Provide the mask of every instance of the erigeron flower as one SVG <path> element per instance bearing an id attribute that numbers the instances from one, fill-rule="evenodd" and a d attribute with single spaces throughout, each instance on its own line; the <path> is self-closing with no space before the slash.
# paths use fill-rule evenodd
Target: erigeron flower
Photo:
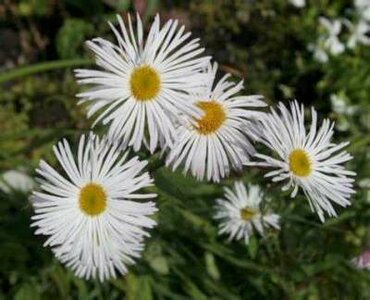
<path id="1" fill-rule="evenodd" d="M 229 240 L 233 239 L 238 240 L 244 239 L 247 244 L 250 238 L 253 234 L 255 228 L 260 235 L 264 235 L 264 228 L 272 227 L 276 229 L 280 229 L 279 223 L 280 215 L 269 213 L 262 213 L 260 209 L 260 204 L 263 198 L 263 194 L 259 186 L 249 184 L 247 189 L 242 182 L 234 182 L 234 191 L 229 188 L 225 188 L 225 199 L 217 199 L 216 212 L 214 218 L 220 222 L 219 227 L 219 234 L 229 234 Z"/>
<path id="2" fill-rule="evenodd" d="M 77 95 L 82 99 L 80 103 L 88 103 L 88 116 L 98 115 L 94 124 L 98 123 L 109 124 L 108 136 L 113 140 L 121 140 L 126 145 L 132 146 L 135 151 L 139 150 L 144 143 L 152 153 L 159 144 L 163 147 L 172 143 L 174 132 L 173 117 L 181 113 L 197 116 L 201 114 L 193 103 L 189 102 L 188 91 L 195 90 L 203 85 L 204 77 L 200 72 L 209 61 L 209 57 L 199 57 L 205 49 L 199 47 L 199 39 L 189 39 L 191 34 L 185 31 L 184 26 L 178 27 L 178 20 L 169 20 L 162 28 L 157 14 L 145 40 L 143 26 L 140 18 L 137 14 L 135 27 L 129 16 L 126 23 L 118 15 L 119 29 L 109 24 L 117 40 L 117 45 L 99 37 L 86 43 L 96 56 L 96 63 L 103 70 L 76 70 L 76 75 L 79 83 L 93 85 L 91 89 Z"/>
<path id="3" fill-rule="evenodd" d="M 254 148 L 249 140 L 248 135 L 253 135 L 254 125 L 252 125 L 251 120 L 258 118 L 262 113 L 252 109 L 267 106 L 262 100 L 262 96 L 255 95 L 247 96 L 236 96 L 243 88 L 243 80 L 236 84 L 227 79 L 232 75 L 228 74 L 217 82 L 215 78 L 217 70 L 217 64 L 210 64 L 205 72 L 209 80 L 203 91 L 192 92 L 191 98 L 203 112 L 203 116 L 199 118 L 185 118 L 179 123 L 176 134 L 176 139 L 167 159 L 167 165 L 171 165 L 174 170 L 183 164 L 185 174 L 189 170 L 199 180 L 204 179 L 218 181 L 229 174 L 231 169 L 238 170 L 242 168 L 243 162 L 249 160 L 249 155 L 254 153 Z"/>
<path id="4" fill-rule="evenodd" d="M 352 159 L 351 155 L 342 150 L 349 142 L 334 144 L 331 140 L 334 132 L 333 130 L 334 124 L 327 119 L 323 120 L 320 128 L 317 123 L 317 114 L 314 108 L 311 109 L 312 120 L 308 133 L 304 125 L 304 105 L 299 105 L 297 101 L 292 101 L 290 105 L 290 110 L 280 102 L 278 108 L 279 114 L 273 107 L 270 113 L 260 120 L 261 126 L 261 132 L 259 140 L 274 152 L 273 156 L 261 154 L 255 156 L 263 161 L 255 165 L 270 167 L 275 169 L 264 176 L 271 177 L 273 182 L 287 181 L 282 190 L 293 189 L 291 196 L 295 197 L 300 187 L 308 199 L 311 209 L 316 212 L 323 222 L 325 212 L 330 216 L 337 216 L 332 203 L 345 207 L 351 204 L 349 199 L 353 193 L 353 177 L 355 173 L 345 169 L 343 164 Z"/>
<path id="5" fill-rule="evenodd" d="M 152 180 L 147 172 L 143 171 L 147 161 L 139 161 L 137 157 L 127 159 L 128 153 L 122 155 L 117 145 L 109 145 L 106 139 L 101 140 L 92 134 L 88 139 L 83 135 L 80 139 L 78 149 L 77 158 L 75 159 L 69 144 L 66 140 L 61 141 L 54 148 L 54 152 L 66 175 L 61 174 L 44 161 L 41 161 L 38 170 L 41 192 L 37 191 L 33 193 L 32 201 L 35 212 L 32 226 L 37 227 L 35 234 L 49 236 L 43 246 L 50 246 L 57 259 L 72 269 L 77 276 L 87 279 L 98 278 L 102 281 L 121 274 L 127 273 L 127 266 L 134 263 L 135 258 L 139 258 L 144 247 L 144 238 L 150 235 L 146 230 L 153 227 L 157 223 L 148 217 L 156 211 L 155 203 L 141 200 L 157 196 L 149 193 L 139 193 L 141 189 L 152 185 Z"/>

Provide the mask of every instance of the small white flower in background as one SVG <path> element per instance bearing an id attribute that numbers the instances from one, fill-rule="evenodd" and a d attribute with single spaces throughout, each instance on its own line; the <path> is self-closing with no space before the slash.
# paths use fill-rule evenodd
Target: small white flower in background
<path id="1" fill-rule="evenodd" d="M 356 268 L 361 269 L 370 270 L 370 247 L 368 247 L 361 255 L 357 257 L 352 259 L 352 263 Z"/>
<path id="2" fill-rule="evenodd" d="M 137 157 L 127 159 L 128 152 L 122 155 L 117 146 L 109 145 L 105 139 L 100 141 L 98 137 L 92 135 L 88 138 L 82 135 L 79 142 L 77 160 L 73 155 L 67 140 L 60 141 L 54 148 L 54 152 L 67 177 L 60 174 L 45 162 L 41 161 L 37 172 L 40 176 L 39 180 L 42 192 L 34 191 L 32 201 L 35 212 L 32 226 L 37 227 L 35 234 L 50 236 L 43 245 L 51 247 L 57 259 L 72 269 L 77 276 L 87 279 L 97 278 L 101 281 L 127 273 L 127 266 L 134 263 L 135 258 L 139 258 L 144 247 L 144 238 L 150 235 L 146 230 L 156 225 L 155 221 L 148 217 L 157 210 L 154 202 L 141 200 L 155 197 L 155 194 L 141 194 L 138 190 L 152 185 L 152 180 L 147 172 L 143 172 L 147 162 L 139 161 Z"/>
<path id="3" fill-rule="evenodd" d="M 248 139 L 248 135 L 253 136 L 254 126 L 250 121 L 260 117 L 263 113 L 251 109 L 267 106 L 260 95 L 242 96 L 236 96 L 243 88 L 243 80 L 236 84 L 227 79 L 232 75 L 228 74 L 217 82 L 215 80 L 217 69 L 217 64 L 209 65 L 205 72 L 209 80 L 203 91 L 192 92 L 191 97 L 204 114 L 201 118 L 184 118 L 178 126 L 175 143 L 168 156 L 167 165 L 172 165 L 174 171 L 179 165 L 184 164 L 184 174 L 190 169 L 193 176 L 200 180 L 204 179 L 218 181 L 229 174 L 231 169 L 240 170 L 243 165 L 243 161 L 249 160 L 249 155 L 254 153 L 254 148 Z"/>
<path id="4" fill-rule="evenodd" d="M 204 50 L 199 45 L 199 39 L 189 39 L 191 34 L 185 31 L 184 26 L 178 27 L 178 20 L 169 20 L 161 29 L 159 16 L 157 14 L 144 43 L 144 29 L 140 18 L 137 14 L 135 29 L 129 15 L 127 24 L 118 16 L 120 31 L 111 24 L 109 24 L 117 40 L 118 46 L 100 37 L 87 42 L 88 47 L 96 54 L 96 64 L 104 70 L 76 70 L 76 76 L 80 84 L 92 84 L 93 88 L 78 95 L 82 99 L 79 103 L 88 103 L 88 117 L 99 114 L 94 124 L 101 122 L 109 125 L 108 136 L 113 140 L 121 139 L 123 144 L 131 146 L 137 152 L 143 144 L 153 153 L 158 145 L 163 146 L 172 143 L 175 131 L 172 116 L 182 113 L 200 117 L 200 110 L 188 100 L 187 91 L 199 89 L 206 77 L 199 72 L 209 63 L 210 57 L 199 57 Z"/>
<path id="5" fill-rule="evenodd" d="M 308 50 L 312 51 L 315 60 L 321 63 L 325 63 L 328 62 L 329 58 L 328 54 L 327 53 L 322 44 L 322 43 L 318 44 L 309 44 L 308 46 Z"/>
<path id="6" fill-rule="evenodd" d="M 255 228 L 260 235 L 264 235 L 264 228 L 272 227 L 276 229 L 280 229 L 279 222 L 280 216 L 276 214 L 268 213 L 265 214 L 260 211 L 260 204 L 264 196 L 259 186 L 254 185 L 250 185 L 246 188 L 242 182 L 234 182 L 234 191 L 229 188 L 225 188 L 225 199 L 217 199 L 216 212 L 213 219 L 219 220 L 219 234 L 229 234 L 229 240 L 233 239 L 238 240 L 244 239 L 247 244 L 253 234 Z"/>
<path id="7" fill-rule="evenodd" d="M 367 189 L 369 189 L 369 193 L 370 191 L 370 178 L 366 178 L 362 179 L 360 182 L 359 180 L 359 184 L 358 184 L 360 188 Z"/>
<path id="8" fill-rule="evenodd" d="M 358 13 L 364 20 L 370 21 L 370 0 L 355 0 L 355 2 L 354 3 Z"/>
<path id="9" fill-rule="evenodd" d="M 325 49 L 324 49 L 322 44 L 309 44 L 308 46 L 308 50 L 312 52 L 313 52 L 313 56 L 315 60 L 321 63 L 325 63 L 328 62 L 329 58 L 329 57 Z"/>
<path id="10" fill-rule="evenodd" d="M 255 165 L 277 169 L 266 174 L 265 177 L 272 177 L 273 182 L 287 181 L 282 190 L 293 189 L 290 197 L 295 197 L 299 189 L 302 189 L 310 204 L 311 210 L 316 211 L 321 221 L 325 221 L 324 212 L 331 216 L 337 216 L 332 203 L 345 207 L 350 205 L 350 196 L 355 193 L 353 189 L 354 173 L 345 169 L 343 164 L 353 158 L 350 154 L 342 150 L 349 142 L 334 144 L 331 140 L 334 132 L 333 125 L 328 119 L 324 119 L 320 128 L 317 123 L 317 114 L 314 108 L 311 109 L 311 124 L 308 133 L 305 128 L 304 119 L 304 105 L 299 105 L 297 101 L 291 101 L 290 110 L 280 102 L 278 106 L 279 113 L 271 107 L 271 112 L 261 119 L 261 133 L 259 141 L 275 152 L 278 157 L 259 154 L 255 155 L 264 162 L 255 163 Z"/>
<path id="11" fill-rule="evenodd" d="M 346 46 L 340 41 L 338 37 L 341 31 L 342 25 L 341 21 L 339 20 L 330 21 L 329 19 L 320 16 L 319 20 L 320 24 L 325 28 L 326 33 L 319 36 L 315 44 L 308 44 L 308 50 L 312 51 L 315 60 L 321 63 L 326 63 L 329 59 L 329 54 L 336 56 L 344 52 Z"/>
<path id="12" fill-rule="evenodd" d="M 356 47 L 358 43 L 366 46 L 370 45 L 370 37 L 366 35 L 370 33 L 370 27 L 369 23 L 363 20 L 361 20 L 355 25 L 353 25 L 348 19 L 344 20 L 344 24 L 348 27 L 351 33 L 349 38 L 347 42 L 347 46 L 352 49 Z"/>
<path id="13" fill-rule="evenodd" d="M 306 0 L 289 0 L 289 2 L 293 5 L 298 8 L 302 8 L 306 6 Z"/>
<path id="14" fill-rule="evenodd" d="M 4 192 L 9 194 L 13 191 L 19 191 L 25 193 L 26 193 L 32 190 L 34 186 L 34 182 L 32 178 L 25 173 L 21 171 L 17 170 L 9 170 L 0 175 L 0 189 Z"/>
<path id="15" fill-rule="evenodd" d="M 331 104 L 333 111 L 337 113 L 338 114 L 346 115 L 347 116 L 351 116 L 356 112 L 357 108 L 356 106 L 351 106 L 347 104 L 345 98 L 342 96 L 338 94 L 332 94 L 330 97 Z"/>
<path id="16" fill-rule="evenodd" d="M 323 17 L 320 17 L 319 20 L 320 24 L 326 29 L 327 35 L 322 37 L 323 41 L 323 48 L 325 49 L 331 54 L 335 56 L 344 52 L 345 48 L 344 44 L 340 41 L 338 37 L 341 32 L 342 26 L 342 24 L 340 20 L 334 20 L 332 21 L 327 18 Z"/>

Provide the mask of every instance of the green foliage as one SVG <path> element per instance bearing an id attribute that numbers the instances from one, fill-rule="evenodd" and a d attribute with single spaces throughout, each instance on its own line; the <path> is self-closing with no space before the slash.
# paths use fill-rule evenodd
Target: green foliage
<path id="1" fill-rule="evenodd" d="M 10 51 L 4 48 L 0 49 L 2 65 L 10 66 L 15 64 L 36 65 L 29 69 L 2 69 L 0 92 L 0 172 L 21 167 L 32 175 L 41 157 L 54 165 L 51 146 L 64 135 L 75 142 L 78 135 L 89 130 L 91 123 L 85 116 L 83 107 L 77 105 L 76 95 L 80 90 L 76 84 L 71 69 L 88 63 L 82 41 L 98 35 L 114 40 L 104 20 L 114 20 L 114 14 L 147 3 L 143 12 L 149 21 L 157 10 L 165 17 L 178 18 L 188 26 L 220 64 L 223 71 L 231 72 L 236 78 L 245 77 L 247 94 L 263 94 L 271 104 L 293 98 L 318 108 L 321 118 L 328 117 L 337 122 L 336 141 L 350 140 L 349 150 L 355 158 L 347 166 L 358 173 L 355 186 L 358 193 L 353 197 L 353 205 L 346 209 L 338 209 L 340 216 L 321 224 L 309 208 L 304 196 L 291 199 L 274 184 L 267 184 L 261 170 L 249 169 L 243 174 L 232 174 L 231 178 L 219 184 L 200 183 L 179 173 L 173 173 L 163 166 L 158 153 L 151 158 L 146 152 L 139 155 L 150 160 L 149 168 L 155 180 L 159 211 L 155 217 L 159 224 L 153 231 L 141 260 L 131 268 L 128 275 L 105 283 L 81 281 L 56 261 L 49 250 L 42 247 L 44 238 L 34 236 L 30 227 L 32 211 L 28 195 L 17 193 L 0 195 L 0 299 L 122 299 L 123 295 L 129 299 L 367 299 L 370 286 L 369 272 L 356 270 L 349 261 L 359 255 L 369 241 L 368 226 L 370 219 L 369 163 L 370 159 L 370 47 L 360 46 L 322 64 L 315 61 L 307 46 L 318 38 L 318 16 L 344 17 L 352 5 L 347 1 L 326 1 L 312 0 L 307 7 L 299 10 L 284 0 L 246 1 L 242 0 L 141 1 L 91 1 L 81 0 L 49 1 L 23 1 L 13 5 L 14 15 L 1 13 L 4 4 L 0 4 L 0 40 L 4 38 L 1 30 L 9 28 L 17 33 L 16 47 Z M 270 199 L 269 206 L 282 216 L 282 231 L 271 231 L 264 237 L 254 236 L 248 245 L 238 242 L 228 242 L 226 237 L 217 235 L 217 223 L 212 219 L 214 200 L 222 195 L 222 187 L 229 185 L 235 179 L 261 184 Z M 334 110 L 330 100 L 332 94 L 342 96 L 347 106 L 355 106 L 354 113 L 348 114 Z M 47 47 L 35 47 L 32 52 L 27 45 L 38 45 L 37 39 L 47 40 Z"/>
<path id="2" fill-rule="evenodd" d="M 93 30 L 93 25 L 83 20 L 75 19 L 66 19 L 63 25 L 59 31 L 56 38 L 56 46 L 57 52 L 60 58 L 65 59 L 74 58 L 79 56 L 79 50 L 83 48 L 84 41 L 92 34 Z"/>

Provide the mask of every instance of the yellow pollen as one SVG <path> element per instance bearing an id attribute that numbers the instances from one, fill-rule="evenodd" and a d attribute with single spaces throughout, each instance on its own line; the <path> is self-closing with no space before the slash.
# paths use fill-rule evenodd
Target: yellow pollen
<path id="1" fill-rule="evenodd" d="M 226 114 L 224 109 L 221 104 L 215 101 L 198 101 L 197 106 L 202 109 L 205 114 L 201 119 L 196 120 L 197 122 L 195 128 L 200 134 L 205 135 L 211 134 L 218 130 L 225 120 L 226 118 Z"/>
<path id="2" fill-rule="evenodd" d="M 79 199 L 79 205 L 81 210 L 86 214 L 90 216 L 96 216 L 104 212 L 106 208 L 107 204 L 107 196 L 102 186 L 98 184 L 94 183 L 89 183 L 82 188 L 80 192 Z"/>
<path id="3" fill-rule="evenodd" d="M 312 170 L 312 167 L 310 158 L 307 152 L 301 149 L 295 149 L 290 153 L 289 158 L 289 166 L 291 171 L 296 175 L 301 177 L 305 177 L 309 176 Z"/>
<path id="4" fill-rule="evenodd" d="M 149 101 L 156 97 L 160 91 L 161 81 L 158 72 L 151 67 L 146 65 L 135 68 L 131 75 L 130 82 L 130 86 L 132 94 L 137 101 Z"/>
<path id="5" fill-rule="evenodd" d="M 249 208 L 243 208 L 242 210 L 241 208 L 240 214 L 242 219 L 246 221 L 250 221 L 257 213 L 257 211 L 253 209 Z"/>

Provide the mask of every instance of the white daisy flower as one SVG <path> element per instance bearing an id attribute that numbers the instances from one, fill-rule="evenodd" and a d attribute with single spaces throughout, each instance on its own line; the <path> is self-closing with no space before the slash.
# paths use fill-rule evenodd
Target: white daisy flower
<path id="1" fill-rule="evenodd" d="M 96 64 L 104 70 L 76 70 L 76 75 L 80 84 L 93 84 L 93 88 L 78 95 L 82 99 L 79 103 L 88 103 L 88 117 L 99 113 L 94 125 L 99 122 L 110 125 L 108 134 L 113 140 L 122 139 L 123 143 L 133 147 L 135 151 L 139 151 L 143 142 L 153 153 L 157 145 L 171 144 L 174 132 L 174 126 L 171 116 L 176 116 L 179 112 L 199 116 L 200 112 L 189 100 L 187 91 L 199 88 L 203 83 L 204 75 L 199 73 L 209 61 L 210 57 L 199 57 L 205 49 L 199 47 L 199 39 L 189 39 L 191 33 L 185 33 L 184 26 L 178 27 L 178 20 L 169 20 L 161 29 L 159 16 L 157 15 L 144 43 L 144 29 L 138 14 L 135 31 L 129 15 L 127 24 L 118 16 L 120 31 L 109 23 L 117 40 L 118 46 L 100 37 L 87 42 L 88 47 L 96 54 Z"/>
<path id="2" fill-rule="evenodd" d="M 244 239 L 247 244 L 250 238 L 253 234 L 255 228 L 260 235 L 264 235 L 264 228 L 272 227 L 276 229 L 280 229 L 279 222 L 280 216 L 276 214 L 263 214 L 260 209 L 260 204 L 263 198 L 263 194 L 259 187 L 254 185 L 249 185 L 248 190 L 242 182 L 235 182 L 234 187 L 234 191 L 228 188 L 225 188 L 225 199 L 217 199 L 215 219 L 220 220 L 219 229 L 219 234 L 229 234 L 229 240 L 233 239 L 238 240 Z"/>
<path id="3" fill-rule="evenodd" d="M 261 120 L 261 130 L 260 141 L 276 153 L 277 157 L 273 157 L 261 154 L 255 156 L 265 161 L 256 164 L 277 169 L 265 175 L 265 177 L 272 177 L 273 182 L 288 181 L 283 187 L 284 191 L 293 188 L 291 196 L 295 197 L 300 186 L 308 199 L 311 209 L 317 212 L 321 220 L 324 221 L 324 211 L 330 216 L 337 216 L 333 207 L 332 202 L 344 207 L 350 205 L 351 194 L 355 193 L 352 187 L 353 179 L 346 176 L 354 176 L 355 172 L 347 171 L 342 164 L 352 159 L 352 156 L 345 151 L 339 151 L 349 144 L 344 142 L 337 145 L 331 142 L 334 124 L 327 119 L 323 120 L 320 128 L 317 123 L 317 114 L 314 108 L 311 109 L 312 119 L 310 129 L 307 133 L 304 124 L 304 107 L 299 105 L 297 101 L 292 101 L 290 105 L 290 110 L 280 102 L 278 106 L 280 115 L 274 109 Z"/>
<path id="4" fill-rule="evenodd" d="M 111 277 L 116 277 L 117 273 L 123 274 L 127 273 L 127 266 L 134 263 L 134 259 L 140 257 L 144 246 L 143 242 L 145 237 L 150 234 L 146 231 L 157 223 L 149 218 L 156 210 L 155 204 L 151 202 L 134 201 L 138 199 L 154 198 L 156 194 L 142 194 L 138 192 L 141 188 L 152 186 L 152 180 L 147 172 L 142 173 L 147 162 L 139 161 L 137 157 L 127 160 L 128 152 L 121 156 L 117 146 L 107 144 L 106 140 L 102 140 L 92 135 L 86 139 L 84 135 L 80 138 L 77 159 L 74 159 L 70 146 L 65 139 L 54 147 L 55 154 L 67 177 L 60 174 L 45 162 L 41 161 L 37 171 L 41 185 L 42 192 L 34 191 L 32 201 L 35 212 L 33 226 L 37 227 L 36 234 L 49 236 L 44 245 L 51 247 L 57 259 L 72 269 L 77 276 L 87 279 L 98 278 L 102 281 Z"/>
<path id="5" fill-rule="evenodd" d="M 208 69 L 204 72 L 208 75 L 209 81 L 204 90 L 192 93 L 193 100 L 203 112 L 202 118 L 185 118 L 177 128 L 176 139 L 174 145 L 170 151 L 167 161 L 167 165 L 172 165 L 174 171 L 180 164 L 184 163 L 184 174 L 190 169 L 193 176 L 200 180 L 205 177 L 209 180 L 218 181 L 229 174 L 231 168 L 237 170 L 242 168 L 243 161 L 249 160 L 249 155 L 254 153 L 254 148 L 246 135 L 253 135 L 253 126 L 250 121 L 258 117 L 263 113 L 249 109 L 267 106 L 262 100 L 262 96 L 255 95 L 247 96 L 237 96 L 236 94 L 243 89 L 243 80 L 236 84 L 228 80 L 230 74 L 225 75 L 219 82 L 215 82 L 215 78 L 217 70 L 217 64 L 213 65 L 209 64 Z"/>

